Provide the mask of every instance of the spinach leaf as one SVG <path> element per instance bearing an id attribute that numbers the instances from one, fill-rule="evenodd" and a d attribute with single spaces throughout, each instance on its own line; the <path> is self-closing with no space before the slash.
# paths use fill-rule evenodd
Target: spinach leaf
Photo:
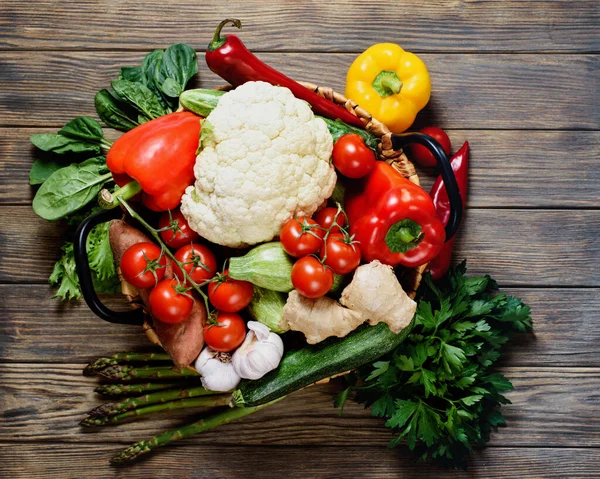
<path id="1" fill-rule="evenodd" d="M 153 51 L 144 58 L 142 63 L 143 79 L 142 83 L 147 86 L 171 112 L 173 109 L 177 108 L 177 99 L 171 98 L 160 89 L 159 84 L 154 80 L 161 68 L 164 55 L 164 51 L 159 49 Z"/>
<path id="2" fill-rule="evenodd" d="M 161 90 L 169 96 L 176 98 L 183 92 L 189 80 L 198 72 L 198 68 L 195 50 L 186 44 L 176 44 L 171 46 L 165 51 L 160 68 L 154 78 L 160 86 Z"/>
<path id="3" fill-rule="evenodd" d="M 108 89 L 104 89 L 95 94 L 95 105 L 96 111 L 101 120 L 108 126 L 121 131 L 128 131 L 134 128 L 140 124 L 138 120 L 138 113 L 125 102 L 116 98 Z"/>
<path id="4" fill-rule="evenodd" d="M 88 117 L 78 117 L 68 123 L 56 134 L 35 134 L 30 137 L 32 143 L 38 148 L 44 151 L 60 154 L 69 153 L 85 153 L 100 154 L 103 148 L 107 150 L 112 146 L 104 137 L 101 125 L 93 119 Z"/>
<path id="5" fill-rule="evenodd" d="M 119 74 L 118 79 L 121 80 L 127 80 L 129 81 L 143 83 L 144 79 L 144 75 L 141 66 L 134 66 L 132 67 L 122 67 Z"/>
<path id="6" fill-rule="evenodd" d="M 52 160 L 45 161 L 47 160 L 36 159 L 30 171 L 29 178 L 30 185 L 39 185 L 43 183 L 50 177 L 52 173 L 53 173 L 64 166 Z"/>
<path id="7" fill-rule="evenodd" d="M 149 119 L 157 118 L 166 114 L 169 112 L 165 108 L 154 93 L 147 87 L 140 83 L 136 83 L 126 80 L 117 80 L 111 82 L 111 86 L 118 96 L 126 101 Z"/>
<path id="8" fill-rule="evenodd" d="M 57 220 L 81 208 L 93 200 L 105 184 L 112 180 L 112 176 L 106 165 L 104 157 L 95 157 L 78 164 L 73 164 L 55 171 L 42 185 L 35 196 L 32 205 L 35 213 L 47 220 Z"/>

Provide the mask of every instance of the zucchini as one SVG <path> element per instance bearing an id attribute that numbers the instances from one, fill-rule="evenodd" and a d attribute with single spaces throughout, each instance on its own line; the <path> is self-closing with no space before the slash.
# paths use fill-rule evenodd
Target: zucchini
<path id="1" fill-rule="evenodd" d="M 284 251 L 279 241 L 270 242 L 262 244 L 251 249 L 246 255 L 239 257 L 232 257 L 229 264 L 228 273 L 231 278 L 250 282 L 257 286 L 275 291 L 287 293 L 293 289 L 293 285 L 291 279 L 291 273 L 294 262 L 292 258 Z"/>
<path id="2" fill-rule="evenodd" d="M 252 299 L 248 307 L 248 311 L 252 318 L 268 327 L 273 332 L 280 334 L 286 332 L 278 326 L 283 314 L 283 308 L 286 303 L 286 297 L 283 293 L 270 290 L 254 285 L 254 291 Z"/>
<path id="3" fill-rule="evenodd" d="M 344 338 L 331 338 L 315 345 L 310 345 L 298 350 L 286 352 L 278 368 L 257 380 L 243 380 L 233 395 L 233 405 L 240 407 L 248 407 L 260 405 L 289 394 L 323 379 L 349 371 L 371 362 L 393 350 L 407 337 L 414 324 L 414 320 L 398 334 L 391 332 L 386 324 L 380 323 L 375 326 L 363 325 Z"/>
<path id="4" fill-rule="evenodd" d="M 181 106 L 190 111 L 200 116 L 205 117 L 216 107 L 221 96 L 227 92 L 207 89 L 191 89 L 183 92 L 179 98 Z M 321 118 L 326 124 L 332 136 L 334 144 L 343 134 L 357 134 L 362 137 L 366 145 L 376 153 L 379 141 L 376 136 L 362 129 L 347 124 L 339 119 L 333 120 L 315 115 L 315 117 Z"/>

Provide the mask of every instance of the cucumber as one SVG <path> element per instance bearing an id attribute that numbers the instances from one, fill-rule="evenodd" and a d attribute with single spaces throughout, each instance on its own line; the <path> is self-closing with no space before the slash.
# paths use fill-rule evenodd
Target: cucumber
<path id="1" fill-rule="evenodd" d="M 219 99 L 227 92 L 207 89 L 191 89 L 183 92 L 179 98 L 181 106 L 190 111 L 200 116 L 205 117 L 217 106 Z M 326 124 L 332 136 L 334 144 L 343 134 L 357 134 L 362 137 L 366 145 L 377 153 L 377 148 L 379 140 L 376 136 L 362 129 L 347 124 L 339 119 L 333 120 L 315 115 L 317 117 L 322 119 Z"/>
<path id="2" fill-rule="evenodd" d="M 251 249 L 246 255 L 239 257 L 232 257 L 229 264 L 228 273 L 231 278 L 250 282 L 257 286 L 274 291 L 286 293 L 293 289 L 293 285 L 291 279 L 291 273 L 294 262 L 292 258 L 284 251 L 279 241 L 270 242 L 262 244 Z"/>
<path id="3" fill-rule="evenodd" d="M 408 335 L 414 323 L 414 318 L 408 327 L 404 329 L 398 334 L 391 332 L 386 324 L 380 323 L 375 326 L 363 325 L 344 338 L 331 338 L 316 345 L 310 345 L 298 350 L 286 352 L 278 368 L 257 380 L 243 380 L 233 395 L 233 405 L 240 407 L 248 407 L 260 405 L 289 394 L 323 379 L 346 372 L 373 361 L 397 347 Z"/>

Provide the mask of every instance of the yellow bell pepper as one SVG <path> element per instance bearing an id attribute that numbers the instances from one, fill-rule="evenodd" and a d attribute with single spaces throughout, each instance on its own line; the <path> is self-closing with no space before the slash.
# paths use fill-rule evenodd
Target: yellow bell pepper
<path id="1" fill-rule="evenodd" d="M 357 57 L 347 72 L 346 85 L 346 96 L 354 101 L 378 120 L 385 124 L 393 133 L 401 133 L 410 127 L 414 121 L 417 114 L 427 103 L 430 97 L 431 85 L 429 73 L 423 61 L 414 54 L 404 51 L 400 46 L 390 43 L 383 43 L 373 45 Z"/>

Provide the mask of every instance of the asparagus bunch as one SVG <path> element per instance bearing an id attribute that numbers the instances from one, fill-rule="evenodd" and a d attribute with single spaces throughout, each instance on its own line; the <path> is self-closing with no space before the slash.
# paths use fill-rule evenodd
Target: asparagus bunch
<path id="1" fill-rule="evenodd" d="M 170 356 L 165 353 L 117 353 L 112 356 L 98 358 L 87 365 L 83 372 L 84 375 L 93 375 L 110 366 L 114 366 L 124 362 L 153 362 L 170 361 Z"/>

